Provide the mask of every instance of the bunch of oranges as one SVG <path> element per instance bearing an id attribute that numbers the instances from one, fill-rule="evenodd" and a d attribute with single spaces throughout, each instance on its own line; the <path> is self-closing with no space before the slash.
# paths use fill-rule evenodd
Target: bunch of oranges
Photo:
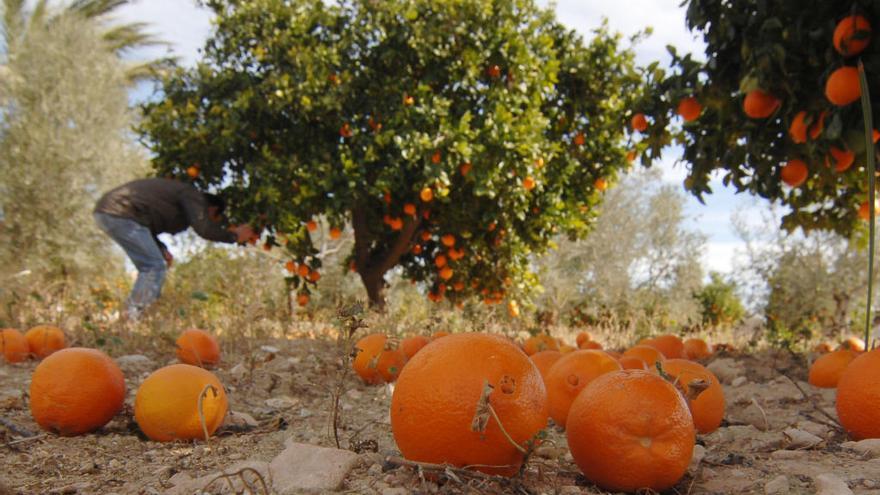
<path id="1" fill-rule="evenodd" d="M 16 363 L 24 361 L 32 356 L 38 359 L 42 359 L 67 346 L 65 335 L 61 329 L 52 325 L 39 325 L 30 329 L 24 334 L 13 328 L 0 329 L 0 354 L 7 363 Z"/>

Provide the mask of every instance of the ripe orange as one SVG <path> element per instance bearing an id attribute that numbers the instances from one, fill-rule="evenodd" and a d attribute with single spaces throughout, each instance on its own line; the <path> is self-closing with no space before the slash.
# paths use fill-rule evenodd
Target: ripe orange
<path id="1" fill-rule="evenodd" d="M 808 381 L 811 385 L 822 388 L 834 388 L 837 386 L 841 376 L 848 365 L 857 357 L 857 353 L 847 349 L 842 349 L 825 354 L 814 361 L 809 370 L 809 374 Z"/>
<path id="2" fill-rule="evenodd" d="M 28 343 L 30 353 L 40 359 L 44 358 L 57 351 L 66 347 L 66 342 L 64 334 L 60 328 L 50 325 L 40 325 L 30 329 L 25 333 L 25 337 Z"/>
<path id="3" fill-rule="evenodd" d="M 352 137 L 353 134 L 350 126 L 349 123 L 344 123 L 341 127 L 339 131 L 340 136 L 344 138 L 348 138 Z"/>
<path id="4" fill-rule="evenodd" d="M 655 365 L 657 361 L 664 361 L 665 357 L 660 350 L 652 346 L 641 344 L 632 347 L 623 353 L 623 357 L 635 357 L 645 361 L 648 365 L 651 371 L 656 372 L 656 367 Z"/>
<path id="5" fill-rule="evenodd" d="M 865 342 L 860 337 L 850 336 L 841 342 L 839 349 L 847 349 L 858 352 L 863 352 L 866 348 Z"/>
<path id="6" fill-rule="evenodd" d="M 400 343 L 400 348 L 408 360 L 411 359 L 418 351 L 430 342 L 429 338 L 419 335 L 403 338 Z"/>
<path id="7" fill-rule="evenodd" d="M 712 353 L 708 345 L 703 339 L 697 338 L 692 338 L 684 341 L 684 357 L 691 360 L 701 360 L 710 357 Z"/>
<path id="8" fill-rule="evenodd" d="M 836 172 L 841 173 L 849 169 L 853 163 L 856 155 L 851 151 L 847 149 L 841 149 L 835 146 L 831 146 L 829 150 L 831 157 L 834 161 L 834 167 Z M 826 166 L 830 166 L 828 157 L 825 158 Z"/>
<path id="9" fill-rule="evenodd" d="M 670 334 L 664 334 L 649 340 L 649 344 L 662 352 L 664 357 L 668 359 L 679 358 L 684 357 L 684 345 L 682 340 L 677 336 Z"/>
<path id="10" fill-rule="evenodd" d="M 578 348 L 584 350 L 602 350 L 603 346 L 599 343 L 591 340 L 587 340 L 578 345 Z"/>
<path id="11" fill-rule="evenodd" d="M 441 241 L 444 246 L 448 247 L 452 247 L 455 245 L 456 239 L 454 235 L 450 234 L 446 234 L 441 237 Z"/>
<path id="12" fill-rule="evenodd" d="M 337 227 L 332 227 L 329 231 L 329 237 L 334 240 L 338 239 L 341 235 L 341 230 Z"/>
<path id="13" fill-rule="evenodd" d="M 618 361 L 622 369 L 638 369 L 643 370 L 650 371 L 647 363 L 643 360 L 639 358 L 631 356 L 621 356 Z"/>
<path id="14" fill-rule="evenodd" d="M 447 257 L 442 254 L 435 256 L 434 263 L 437 268 L 441 268 L 447 265 Z"/>
<path id="15" fill-rule="evenodd" d="M 869 438 L 880 438 L 880 382 L 877 378 L 880 374 L 880 348 L 861 354 L 850 363 L 844 371 L 838 383 L 837 390 L 836 407 L 840 423 L 851 436 L 857 440 Z"/>
<path id="16" fill-rule="evenodd" d="M 860 204 L 858 212 L 858 217 L 864 221 L 868 221 L 871 215 L 870 212 L 870 203 L 866 200 Z M 876 198 L 874 203 L 874 207 L 875 213 L 880 212 L 880 198 Z"/>
<path id="17" fill-rule="evenodd" d="M 7 363 L 15 363 L 23 361 L 29 357 L 30 349 L 26 338 L 16 329 L 10 328 L 0 329 L 0 356 L 1 354 Z"/>
<path id="18" fill-rule="evenodd" d="M 385 334 L 375 333 L 361 338 L 355 345 L 356 356 L 353 362 L 353 367 L 357 374 L 368 384 L 378 384 L 386 382 L 394 382 L 406 362 L 406 356 L 403 351 L 390 345 Z"/>
<path id="19" fill-rule="evenodd" d="M 860 15 L 851 15 L 839 21 L 833 34 L 833 44 L 836 50 L 842 55 L 849 58 L 862 52 L 870 42 L 871 26 L 868 20 L 864 17 Z"/>
<path id="20" fill-rule="evenodd" d="M 297 274 L 302 277 L 308 277 L 309 273 L 310 273 L 310 269 L 307 265 L 303 263 L 297 267 Z"/>
<path id="21" fill-rule="evenodd" d="M 585 143 L 585 136 L 582 132 L 578 132 L 573 139 L 573 144 L 577 146 L 583 146 Z"/>
<path id="22" fill-rule="evenodd" d="M 611 356 L 601 351 L 595 350 L 578 350 L 565 355 L 552 366 L 545 377 L 545 381 L 550 416 L 558 426 L 565 427 L 568 413 L 572 403 L 580 392 L 590 382 L 603 374 L 621 370 L 621 365 Z"/>
<path id="23" fill-rule="evenodd" d="M 831 352 L 833 349 L 832 343 L 825 341 L 827 342 L 822 342 L 817 344 L 812 350 L 817 353 L 821 353 L 822 354 Z"/>
<path id="24" fill-rule="evenodd" d="M 450 335 L 450 333 L 445 331 L 435 331 L 431 336 L 431 341 L 436 340 L 440 338 L 445 337 Z"/>
<path id="25" fill-rule="evenodd" d="M 605 191 L 608 187 L 608 183 L 605 179 L 600 177 L 601 178 L 597 178 L 594 182 L 594 186 L 597 190 L 601 192 Z"/>
<path id="26" fill-rule="evenodd" d="M 404 213 L 411 216 L 415 216 L 416 214 L 416 207 L 414 204 L 410 203 L 406 203 L 403 209 Z"/>
<path id="27" fill-rule="evenodd" d="M 631 119 L 631 127 L 634 131 L 643 132 L 648 129 L 648 123 L 646 117 L 643 113 L 636 113 Z"/>
<path id="28" fill-rule="evenodd" d="M 678 482 L 684 474 L 690 462 L 695 442 L 694 425 L 685 400 L 673 386 L 656 374 L 638 370 L 624 370 L 606 374 L 592 381 L 573 402 L 567 420 L 567 439 L 571 454 L 585 476 L 606 490 L 631 492 L 646 488 L 656 491 L 663 491 Z"/>
<path id="29" fill-rule="evenodd" d="M 593 337 L 591 333 L 587 331 L 582 331 L 577 334 L 576 339 L 576 344 L 579 348 L 583 342 L 588 341 L 592 341 Z"/>
<path id="30" fill-rule="evenodd" d="M 306 306 L 309 302 L 310 298 L 309 294 L 305 293 L 301 293 L 299 294 L 298 294 L 296 299 L 297 303 L 300 307 L 302 307 Z"/>
<path id="31" fill-rule="evenodd" d="M 429 187 L 424 187 L 420 192 L 420 199 L 424 202 L 431 202 L 433 199 L 433 192 L 431 188 Z"/>
<path id="32" fill-rule="evenodd" d="M 694 96 L 690 96 L 681 99 L 678 104 L 677 109 L 677 113 L 682 117 L 685 122 L 690 122 L 699 118 L 702 111 L 702 106 L 698 100 Z"/>
<path id="33" fill-rule="evenodd" d="M 403 220 L 398 217 L 394 217 L 396 218 L 391 218 L 389 222 L 389 225 L 392 230 L 398 231 L 402 229 L 403 227 Z"/>
<path id="34" fill-rule="evenodd" d="M 186 364 L 175 364 L 158 369 L 147 377 L 140 386 L 136 394 L 134 406 L 134 417 L 142 432 L 152 440 L 162 442 L 177 440 L 206 439 L 199 410 L 199 401 L 201 395 L 201 409 L 204 419 L 204 426 L 209 437 L 220 426 L 226 414 L 228 405 L 226 393 L 219 379 L 211 372 L 198 367 Z"/>
<path id="35" fill-rule="evenodd" d="M 297 266 L 296 262 L 292 260 L 288 260 L 285 264 L 285 268 L 288 272 L 292 273 L 296 273 L 298 267 Z"/>
<path id="36" fill-rule="evenodd" d="M 453 277 L 454 271 L 449 266 L 445 266 L 439 270 L 439 275 L 442 280 L 448 280 Z"/>
<path id="37" fill-rule="evenodd" d="M 75 436 L 93 431 L 108 423 L 122 408 L 126 391 L 123 373 L 112 359 L 100 351 L 86 348 L 69 348 L 60 350 L 45 358 L 33 372 L 30 388 L 30 407 L 33 418 L 43 429 L 64 436 Z"/>
<path id="38" fill-rule="evenodd" d="M 530 176 L 527 176 L 524 180 L 523 178 L 522 185 L 525 190 L 530 191 L 535 188 L 536 184 L 536 182 L 534 178 Z"/>
<path id="39" fill-rule="evenodd" d="M 200 168 L 196 166 L 189 166 L 186 170 L 187 175 L 191 178 L 194 179 L 198 176 L 200 172 Z"/>
<path id="40" fill-rule="evenodd" d="M 517 301 L 513 300 L 514 301 L 509 301 L 507 307 L 509 316 L 513 318 L 518 318 L 520 315 L 520 310 Z"/>
<path id="41" fill-rule="evenodd" d="M 827 111 L 822 111 L 819 116 L 810 126 L 808 132 L 810 139 L 816 140 L 821 134 L 824 129 L 824 123 L 827 115 Z"/>
<path id="42" fill-rule="evenodd" d="M 780 100 L 771 94 L 759 89 L 754 89 L 747 94 L 743 101 L 743 109 L 745 114 L 749 117 L 755 119 L 762 119 L 770 116 L 778 109 L 781 104 Z"/>
<path id="43" fill-rule="evenodd" d="M 431 162 L 434 164 L 438 164 L 440 163 L 442 159 L 442 155 L 440 151 L 438 150 L 432 154 L 431 158 Z"/>
<path id="44" fill-rule="evenodd" d="M 676 386 L 684 393 L 693 418 L 694 424 L 698 432 L 706 434 L 716 430 L 721 424 L 725 409 L 725 400 L 723 390 L 720 383 L 715 375 L 699 363 L 683 359 L 668 359 L 662 363 L 663 371 L 676 381 Z M 703 380 L 709 386 L 693 400 L 687 397 L 690 383 Z"/>
<path id="45" fill-rule="evenodd" d="M 809 174 L 807 165 L 803 160 L 797 159 L 793 159 L 788 161 L 786 165 L 782 169 L 780 174 L 782 181 L 791 187 L 798 187 L 805 182 Z"/>
<path id="46" fill-rule="evenodd" d="M 310 232 L 314 232 L 318 229 L 317 223 L 313 220 L 309 220 L 306 224 L 307 230 Z"/>
<path id="47" fill-rule="evenodd" d="M 825 91 L 825 95 L 828 100 L 835 105 L 840 106 L 848 105 L 858 100 L 861 95 L 861 89 L 859 83 L 859 77 L 857 68 L 850 66 L 843 66 L 831 73 L 826 82 Z"/>
<path id="48" fill-rule="evenodd" d="M 805 120 L 807 116 L 807 111 L 800 111 L 793 118 L 789 128 L 789 134 L 793 142 L 797 144 L 801 144 L 807 142 L 807 133 L 808 127 Z"/>
<path id="49" fill-rule="evenodd" d="M 543 350 L 535 353 L 529 356 L 537 368 L 544 381 L 546 386 L 546 378 L 550 369 L 563 355 L 562 351 L 552 350 Z"/>
<path id="50" fill-rule="evenodd" d="M 546 334 L 538 334 L 527 339 L 523 344 L 523 351 L 529 356 L 541 351 L 548 350 L 558 350 L 558 342 L 550 336 Z"/>
<path id="51" fill-rule="evenodd" d="M 181 334 L 176 341 L 176 353 L 179 360 L 183 363 L 203 367 L 210 367 L 218 363 L 220 359 L 220 348 L 216 339 L 212 334 L 200 329 L 193 328 L 185 330 Z"/>
<path id="52" fill-rule="evenodd" d="M 499 421 L 514 443 L 523 447 L 546 425 L 548 418 L 546 392 L 538 369 L 514 344 L 500 336 L 477 333 L 462 333 L 443 338 L 426 347 L 409 362 L 401 374 L 394 391 L 391 404 L 391 422 L 394 439 L 404 457 L 414 461 L 450 464 L 454 466 L 473 466 L 483 472 L 510 476 L 517 473 L 524 457 L 502 433 Z M 497 414 L 498 422 L 489 414 L 488 406 Z"/>
<path id="53" fill-rule="evenodd" d="M 467 176 L 469 172 L 470 172 L 472 168 L 472 164 L 469 162 L 465 162 L 460 165 L 459 170 L 462 176 Z"/>

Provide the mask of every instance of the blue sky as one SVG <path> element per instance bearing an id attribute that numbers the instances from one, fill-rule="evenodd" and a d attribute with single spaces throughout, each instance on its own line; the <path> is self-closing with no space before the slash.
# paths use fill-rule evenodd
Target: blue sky
<path id="1" fill-rule="evenodd" d="M 684 10 L 679 6 L 681 0 L 559 0 L 555 2 L 558 19 L 588 37 L 593 29 L 601 24 L 603 17 L 608 19 L 611 29 L 629 36 L 649 26 L 653 29 L 652 35 L 635 47 L 637 62 L 643 66 L 657 59 L 663 64 L 669 63 L 665 45 L 673 44 L 682 52 L 702 53 L 702 42 L 686 30 Z M 150 31 L 171 44 L 167 47 L 153 49 L 144 56 L 176 55 L 185 64 L 192 64 L 199 56 L 199 51 L 211 31 L 210 12 L 198 6 L 194 0 L 137 0 L 118 10 L 119 21 L 134 21 L 148 23 Z M 719 180 L 713 183 L 714 194 L 705 197 L 705 206 L 688 195 L 686 208 L 689 229 L 704 232 L 708 239 L 703 259 L 705 269 L 731 272 L 736 251 L 743 246 L 731 227 L 731 214 L 736 210 L 744 211 L 748 217 L 758 217 L 758 211 L 765 208 L 766 202 L 744 194 L 735 194 L 734 190 L 723 186 Z M 686 173 L 683 165 L 676 163 L 680 154 L 674 149 L 669 149 L 660 165 L 664 181 L 680 186 Z M 536 0 L 543 5 L 552 4 L 546 0 Z M 142 89 L 136 96 L 141 97 L 148 92 Z"/>

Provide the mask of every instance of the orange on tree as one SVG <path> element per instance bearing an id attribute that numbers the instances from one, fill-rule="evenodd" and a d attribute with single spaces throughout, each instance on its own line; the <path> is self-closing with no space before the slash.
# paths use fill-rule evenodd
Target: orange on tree
<path id="1" fill-rule="evenodd" d="M 605 179 L 600 177 L 601 178 L 597 178 L 594 182 L 594 185 L 595 189 L 601 192 L 605 191 L 608 187 L 608 183 Z"/>
<path id="2" fill-rule="evenodd" d="M 755 119 L 761 119 L 766 118 L 773 114 L 781 105 L 781 101 L 771 94 L 760 89 L 753 89 L 747 93 L 743 101 L 743 111 L 749 117 Z"/>
<path id="3" fill-rule="evenodd" d="M 522 182 L 522 186 L 525 190 L 530 191 L 535 188 L 537 184 L 535 180 L 532 176 L 528 176 L 524 178 Z"/>
<path id="4" fill-rule="evenodd" d="M 631 119 L 630 123 L 633 131 L 642 132 L 646 131 L 648 127 L 648 122 L 645 115 L 642 113 L 636 113 Z"/>
<path id="5" fill-rule="evenodd" d="M 548 416 L 546 392 L 541 376 L 534 364 L 509 340 L 499 336 L 479 333 L 461 333 L 443 338 L 422 349 L 404 368 L 395 387 L 391 403 L 391 427 L 396 444 L 404 457 L 412 461 L 468 466 L 487 473 L 511 476 L 519 470 L 525 448 L 546 425 Z"/>
<path id="6" fill-rule="evenodd" d="M 308 293 L 302 292 L 297 295 L 296 299 L 297 303 L 300 307 L 304 307 L 305 306 L 309 303 L 310 299 L 310 297 Z"/>
<path id="7" fill-rule="evenodd" d="M 691 360 L 700 360 L 705 359 L 711 356 L 712 352 L 705 340 L 698 338 L 691 338 L 684 341 L 684 357 Z"/>
<path id="8" fill-rule="evenodd" d="M 846 57 L 856 56 L 860 53 L 870 44 L 871 26 L 870 22 L 863 16 L 857 14 L 847 16 L 839 21 L 833 33 L 833 44 L 838 53 Z"/>
<path id="9" fill-rule="evenodd" d="M 862 353 L 849 364 L 841 376 L 837 386 L 836 407 L 841 426 L 856 440 L 871 438 L 880 438 L 880 382 L 877 378 L 880 374 L 880 349 L 876 349 L 869 352 Z"/>
<path id="10" fill-rule="evenodd" d="M 825 89 L 825 97 L 833 104 L 839 106 L 846 106 L 858 100 L 861 95 L 858 72 L 857 67 L 848 66 L 844 66 L 837 69 L 830 74 L 826 82 Z"/>
<path id="11" fill-rule="evenodd" d="M 547 397 L 550 416 L 558 426 L 565 427 L 569 409 L 577 396 L 590 382 L 603 374 L 621 370 L 621 365 L 612 357 L 603 351 L 593 350 L 578 350 L 566 354 L 550 367 L 544 380 L 547 390 Z"/>
<path id="12" fill-rule="evenodd" d="M 285 264 L 285 268 L 288 272 L 292 273 L 296 273 L 298 267 L 297 266 L 296 262 L 292 260 L 288 260 Z"/>
<path id="13" fill-rule="evenodd" d="M 688 403 L 695 426 L 698 432 L 706 434 L 716 430 L 721 424 L 725 409 L 725 399 L 722 387 L 716 376 L 709 370 L 700 364 L 689 360 L 676 358 L 663 361 L 662 366 L 663 372 L 673 379 L 676 386 L 684 395 Z M 694 398 L 689 394 L 695 394 Z"/>
<path id="14" fill-rule="evenodd" d="M 27 340 L 22 333 L 16 329 L 10 328 L 0 329 L 0 354 L 7 363 L 15 363 L 24 361 L 29 357 L 30 351 Z"/>
<path id="15" fill-rule="evenodd" d="M 217 364 L 220 360 L 220 348 L 219 344 L 214 336 L 206 331 L 195 328 L 184 330 L 176 341 L 176 354 L 178 358 L 182 363 L 203 367 L 210 367 Z"/>
<path id="16" fill-rule="evenodd" d="M 466 163 L 462 163 L 459 167 L 459 172 L 460 172 L 462 176 L 467 176 L 469 172 L 470 172 L 472 168 L 472 164 L 469 162 L 464 162 Z"/>
<path id="17" fill-rule="evenodd" d="M 832 158 L 835 172 L 841 173 L 849 169 L 853 163 L 855 158 L 855 153 L 847 149 L 842 149 L 836 146 L 831 146 L 829 149 L 829 153 Z M 826 156 L 826 166 L 830 166 L 831 164 Z"/>
<path id="18" fill-rule="evenodd" d="M 530 355 L 529 357 L 538 369 L 539 373 L 545 381 L 546 386 L 546 377 L 549 370 L 563 355 L 562 351 L 552 350 L 543 350 Z"/>
<path id="19" fill-rule="evenodd" d="M 415 216 L 417 210 L 415 205 L 411 203 L 406 203 L 403 209 L 404 213 L 411 216 Z"/>
<path id="20" fill-rule="evenodd" d="M 542 334 L 535 335 L 527 339 L 523 344 L 523 350 L 528 356 L 544 350 L 559 350 L 558 342 L 554 338 L 547 334 L 541 333 Z"/>
<path id="21" fill-rule="evenodd" d="M 432 201 L 434 196 L 433 191 L 430 187 L 424 187 L 420 192 L 420 199 L 424 202 L 430 202 Z"/>
<path id="22" fill-rule="evenodd" d="M 697 98 L 692 96 L 689 96 L 681 99 L 678 104 L 676 112 L 680 115 L 685 122 L 691 122 L 699 118 L 702 112 L 702 106 Z"/>
<path id="23" fill-rule="evenodd" d="M 858 353 L 848 349 L 842 349 L 824 354 L 814 361 L 809 370 L 808 381 L 811 385 L 822 388 L 835 388 L 847 366 L 857 357 Z"/>
<path id="24" fill-rule="evenodd" d="M 675 485 L 684 475 L 690 462 L 695 442 L 695 428 L 686 402 L 674 386 L 656 374 L 639 370 L 623 370 L 606 374 L 592 381 L 572 403 L 566 422 L 566 433 L 568 445 L 575 462 L 587 478 L 606 490 L 633 492 L 640 489 L 662 491 Z"/>
<path id="25" fill-rule="evenodd" d="M 217 377 L 209 371 L 199 367 L 186 364 L 174 364 L 156 370 L 143 381 L 137 391 L 134 406 L 134 418 L 142 432 L 153 441 L 164 442 L 179 440 L 206 440 L 206 436 L 212 435 L 224 420 L 228 406 L 227 396 L 223 386 Z"/>
<path id="26" fill-rule="evenodd" d="M 361 338 L 355 345 L 356 356 L 353 362 L 353 367 L 356 373 L 368 384 L 390 383 L 396 380 L 406 362 L 406 354 L 394 344 L 390 342 L 385 334 L 375 333 Z"/>
<path id="27" fill-rule="evenodd" d="M 197 178 L 200 172 L 200 168 L 194 165 L 187 168 L 186 172 L 189 177 L 193 179 Z"/>
<path id="28" fill-rule="evenodd" d="M 329 231 L 329 237 L 334 240 L 338 239 L 341 235 L 341 229 L 337 227 L 332 227 Z"/>
<path id="29" fill-rule="evenodd" d="M 806 143 L 808 128 L 806 121 L 807 115 L 807 111 L 800 111 L 794 117 L 789 127 L 789 135 L 792 141 L 797 144 L 801 144 Z"/>
<path id="30" fill-rule="evenodd" d="M 445 266 L 439 270 L 439 277 L 443 280 L 447 280 L 451 279 L 454 273 L 454 271 L 449 266 Z"/>
<path id="31" fill-rule="evenodd" d="M 454 235 L 450 234 L 446 234 L 441 237 L 441 242 L 444 246 L 449 247 L 453 247 L 455 244 L 456 240 Z"/>
<path id="32" fill-rule="evenodd" d="M 785 166 L 781 169 L 780 176 L 783 182 L 784 182 L 791 187 L 799 187 L 807 180 L 809 173 L 807 164 L 802 159 L 792 159 L 787 162 Z"/>
<path id="33" fill-rule="evenodd" d="M 302 277 L 308 277 L 310 270 L 309 266 L 304 263 L 300 264 L 297 268 L 297 274 Z"/>
<path id="34" fill-rule="evenodd" d="M 859 205 L 857 216 L 862 220 L 867 221 L 871 218 L 870 207 L 870 203 L 866 200 Z M 876 198 L 874 204 L 875 216 L 880 210 L 880 198 Z"/>
<path id="35" fill-rule="evenodd" d="M 639 344 L 627 349 L 623 354 L 624 357 L 635 357 L 641 359 L 647 363 L 651 371 L 656 371 L 655 363 L 659 361 L 664 361 L 665 357 L 661 351 L 651 345 L 643 344 Z"/>
<path id="36" fill-rule="evenodd" d="M 75 347 L 60 350 L 48 356 L 36 367 L 31 378 L 30 391 L 30 407 L 33 418 L 43 429 L 64 436 L 75 436 L 93 431 L 105 425 L 122 409 L 126 391 L 123 373 L 112 359 L 99 350 Z"/>
<path id="37" fill-rule="evenodd" d="M 652 346 L 661 351 L 664 357 L 668 359 L 684 357 L 684 344 L 680 337 L 670 334 L 663 334 L 649 340 L 648 345 Z"/>
<path id="38" fill-rule="evenodd" d="M 808 132 L 809 138 L 814 140 L 820 137 L 824 128 L 825 120 L 827 116 L 828 111 L 821 111 L 818 118 L 814 119 L 813 123 L 809 126 Z"/>
<path id="39" fill-rule="evenodd" d="M 65 336 L 61 329 L 52 325 L 41 325 L 30 328 L 25 334 L 25 337 L 28 343 L 30 353 L 39 359 L 44 358 L 57 351 L 67 346 Z"/>
<path id="40" fill-rule="evenodd" d="M 412 336 L 402 339 L 400 343 L 400 348 L 408 360 L 411 359 L 418 351 L 430 342 L 429 338 L 419 335 Z"/>

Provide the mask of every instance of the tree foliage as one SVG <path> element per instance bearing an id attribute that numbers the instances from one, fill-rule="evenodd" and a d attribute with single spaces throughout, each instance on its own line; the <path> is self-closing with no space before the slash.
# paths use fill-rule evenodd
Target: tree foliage
<path id="1" fill-rule="evenodd" d="M 727 280 L 718 272 L 710 272 L 710 282 L 701 287 L 694 295 L 700 304 L 703 324 L 712 327 L 727 326 L 735 323 L 745 316 L 745 309 L 736 293 L 737 286 L 734 282 Z"/>
<path id="2" fill-rule="evenodd" d="M 638 146 L 645 164 L 659 157 L 664 146 L 676 142 L 684 146 L 684 160 L 690 168 L 685 187 L 698 197 L 711 192 L 710 177 L 719 172 L 725 185 L 783 203 L 792 210 L 782 218 L 782 227 L 831 230 L 847 235 L 861 228 L 858 211 L 867 198 L 866 142 L 859 100 L 841 106 L 826 98 L 826 86 L 837 68 L 855 67 L 858 60 L 863 60 L 873 101 L 875 123 L 880 115 L 880 44 L 872 40 L 861 54 L 844 56 L 832 44 L 839 21 L 852 15 L 862 15 L 880 30 L 880 4 L 872 0 L 835 1 L 689 0 L 687 4 L 687 27 L 702 36 L 706 46 L 703 56 L 680 55 L 670 46 L 673 59 L 669 72 L 654 64 L 645 73 L 653 90 L 635 109 L 648 115 L 649 126 Z M 778 100 L 778 106 L 769 105 L 767 118 L 751 118 L 744 112 L 744 99 L 756 88 Z M 801 160 L 807 165 L 807 180 L 801 185 L 789 186 L 782 181 L 782 169 L 792 160 Z M 679 104 L 686 97 L 696 97 L 703 109 L 698 119 L 686 123 L 675 115 Z M 844 155 L 855 159 L 845 170 L 838 170 L 838 157 Z M 873 35 L 858 30 L 852 39 L 870 39 Z"/>
<path id="3" fill-rule="evenodd" d="M 96 16 L 85 15 L 77 9 L 102 2 L 77 1 L 64 10 L 51 10 L 45 2 L 37 2 L 34 11 L 24 11 L 22 2 L 6 1 L 3 22 L 5 50 L 0 81 L 0 101 L 3 118 L 0 124 L 0 246 L 0 264 L 6 289 L 11 282 L 5 276 L 25 271 L 55 279 L 106 268 L 109 241 L 94 225 L 91 215 L 94 202 L 102 191 L 145 170 L 145 160 L 132 141 L 130 131 L 135 116 L 129 107 L 127 90 L 132 80 L 131 66 L 120 58 L 118 43 L 109 43 L 105 33 L 114 29 L 100 14 L 110 12 L 101 8 L 95 11 Z"/>
<path id="4" fill-rule="evenodd" d="M 535 282 L 528 270 L 529 253 L 543 251 L 555 235 L 582 236 L 587 230 L 600 196 L 593 183 L 600 178 L 612 179 L 627 163 L 623 146 L 623 114 L 640 91 L 640 82 L 632 66 L 632 54 L 603 27 L 588 43 L 530 0 L 346 0 L 341 2 L 261 0 L 251 1 L 213 0 L 204 2 L 216 12 L 216 29 L 197 68 L 178 71 L 163 81 L 164 100 L 145 106 L 146 119 L 140 131 L 155 157 L 157 174 L 186 178 L 189 168 L 200 188 L 221 190 L 230 199 L 233 220 L 257 223 L 272 244 L 283 245 L 298 265 L 306 265 L 309 274 L 321 268 L 306 222 L 323 214 L 336 228 L 351 222 L 356 243 L 345 265 L 358 271 L 373 303 L 382 304 L 383 275 L 398 265 L 406 278 L 425 283 L 434 299 L 458 300 L 476 295 L 497 303 L 510 292 L 522 292 Z M 293 274 L 290 281 L 305 293 L 312 289 L 303 278 Z"/>

